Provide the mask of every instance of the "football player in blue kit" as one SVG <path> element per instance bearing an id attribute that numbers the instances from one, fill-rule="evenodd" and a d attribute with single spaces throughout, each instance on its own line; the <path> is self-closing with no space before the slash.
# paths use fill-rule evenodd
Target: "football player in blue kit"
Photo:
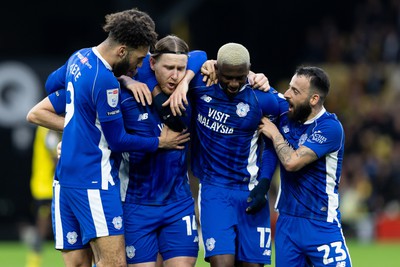
<path id="1" fill-rule="evenodd" d="M 198 239 L 193 200 L 188 183 L 186 157 L 187 148 L 180 150 L 169 150 L 161 149 L 156 152 L 129 152 L 129 163 L 123 161 L 124 166 L 120 167 L 121 193 L 124 204 L 124 223 L 128 266 L 155 265 L 157 254 L 159 250 L 164 259 L 164 266 L 194 266 L 197 258 L 198 248 Z M 148 81 L 150 88 L 158 84 L 163 93 L 170 94 L 185 74 L 185 71 L 198 72 L 202 64 L 206 59 L 206 53 L 198 50 L 189 52 L 187 44 L 181 39 L 170 34 L 157 42 L 153 54 L 145 58 L 135 77 L 139 80 L 146 80 L 149 71 L 153 75 Z M 137 135 L 147 137 L 159 136 L 163 127 L 162 120 L 155 107 L 144 105 L 136 101 L 130 91 L 121 89 L 121 110 L 127 132 Z M 55 114 L 63 114 L 65 110 L 65 90 L 62 89 L 51 94 L 31 110 L 29 120 L 35 123 L 43 124 L 50 128 L 54 128 L 53 122 L 61 118 Z M 48 81 L 47 88 L 49 92 L 54 91 L 56 84 Z M 169 119 L 166 123 L 172 128 L 176 128 Z M 189 63 L 187 71 L 188 57 L 194 58 Z M 190 117 L 186 117 L 185 122 L 188 126 Z"/>
<path id="2" fill-rule="evenodd" d="M 123 218 L 118 176 L 118 158 L 113 156 L 112 152 L 135 151 L 154 151 L 160 148 L 183 148 L 182 144 L 188 141 L 188 135 L 174 132 L 167 129 L 158 137 L 144 137 L 128 134 L 124 128 L 119 98 L 120 86 L 116 77 L 126 73 L 135 71 L 156 41 L 157 36 L 153 20 L 145 13 L 136 9 L 132 9 L 107 15 L 103 29 L 108 33 L 108 38 L 96 47 L 82 49 L 74 53 L 64 65 L 49 76 L 46 85 L 55 88 L 65 88 L 66 103 L 62 142 L 62 153 L 56 170 L 53 200 L 53 225 L 56 249 L 61 250 L 66 266 L 91 266 L 93 250 L 96 266 L 126 266 Z"/>
<path id="3" fill-rule="evenodd" d="M 344 150 L 345 136 L 343 128 L 336 115 L 328 112 L 323 105 L 328 94 L 330 85 L 329 79 L 325 71 L 317 67 L 302 67 L 297 69 L 290 82 L 289 87 L 279 101 L 284 112 L 280 115 L 278 127 L 267 118 L 263 118 L 259 130 L 272 141 L 281 164 L 280 172 L 281 176 L 280 188 L 275 209 L 279 212 L 276 228 L 276 267 L 326 266 L 339 267 L 351 267 L 351 261 L 350 256 L 341 227 L 339 204 L 339 188 Z"/>
<path id="4" fill-rule="evenodd" d="M 191 267 L 195 266 L 198 253 L 198 238 L 194 202 L 189 185 L 187 158 L 188 144 L 185 144 L 185 149 L 179 150 L 170 150 L 160 149 L 154 152 L 130 152 L 128 156 L 124 155 L 129 165 L 129 175 L 121 175 L 121 191 L 124 213 L 126 253 L 128 266 L 137 267 L 147 267 L 156 266 L 157 254 L 161 254 L 164 266 L 172 266 Z M 206 53 L 202 51 L 195 51 L 189 52 L 189 47 L 181 38 L 170 34 L 157 42 L 148 60 L 146 58 L 135 79 L 143 82 L 150 71 L 156 79 L 157 87 L 153 90 L 154 95 L 153 104 L 144 106 L 137 102 L 129 90 L 121 90 L 121 108 L 126 131 L 141 136 L 159 136 L 164 125 L 164 121 L 156 106 L 157 98 L 164 94 L 166 98 L 174 91 L 187 72 L 196 73 L 200 71 L 200 67 L 206 59 Z M 191 112 L 189 107 L 185 117 L 175 119 L 183 122 L 178 132 L 190 125 Z M 169 124 L 173 130 L 180 125 Z M 148 86 L 152 89 L 154 83 L 149 82 Z M 196 61 L 190 60 L 188 66 L 188 58 L 196 59 Z"/>
<path id="5" fill-rule="evenodd" d="M 176 91 L 165 104 L 171 104 L 171 108 L 178 114 L 182 103 L 186 103 L 186 94 L 188 90 L 192 97 L 195 129 L 191 139 L 192 144 L 191 161 L 193 173 L 200 181 L 199 204 L 201 230 L 205 248 L 205 259 L 214 267 L 231 266 L 262 266 L 271 262 L 271 240 L 270 213 L 266 194 L 277 163 L 277 159 L 271 143 L 267 139 L 264 146 L 257 128 L 262 117 L 266 116 L 273 120 L 279 115 L 279 107 L 277 99 L 272 93 L 252 89 L 247 80 L 250 69 L 250 55 L 248 51 L 243 45 L 235 43 L 228 43 L 219 48 L 216 63 L 216 74 L 218 82 L 209 86 L 204 82 L 202 74 L 197 74 L 188 86 Z"/>

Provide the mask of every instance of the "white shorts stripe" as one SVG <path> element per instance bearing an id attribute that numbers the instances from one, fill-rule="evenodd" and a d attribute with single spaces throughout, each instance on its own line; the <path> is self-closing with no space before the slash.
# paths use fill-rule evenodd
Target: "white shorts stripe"
<path id="1" fill-rule="evenodd" d="M 203 184 L 199 183 L 198 196 L 197 202 L 199 215 L 199 221 L 201 221 L 201 189 L 202 185 Z"/>
<path id="2" fill-rule="evenodd" d="M 54 221 L 55 227 L 55 248 L 58 249 L 63 249 L 64 246 L 63 241 L 63 230 L 61 221 L 60 206 L 60 186 L 58 182 L 59 181 L 54 181 L 53 185 L 54 191 L 54 217 L 55 223 Z"/>
<path id="3" fill-rule="evenodd" d="M 96 236 L 98 237 L 103 236 L 108 236 L 109 234 L 107 223 L 104 212 L 99 190 L 97 189 L 89 189 L 88 192 L 88 198 L 91 212 L 96 232 Z"/>
<path id="4" fill-rule="evenodd" d="M 338 183 L 336 173 L 337 173 L 338 151 L 336 151 L 336 152 L 328 154 L 325 156 L 326 160 L 326 192 L 328 196 L 328 211 L 327 222 L 331 222 L 335 221 L 339 222 L 337 210 L 339 206 L 339 197 L 337 193 L 335 193 L 335 187 Z"/>

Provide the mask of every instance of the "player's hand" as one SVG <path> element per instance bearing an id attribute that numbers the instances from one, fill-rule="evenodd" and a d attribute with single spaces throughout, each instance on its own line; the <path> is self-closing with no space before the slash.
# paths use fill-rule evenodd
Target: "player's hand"
<path id="1" fill-rule="evenodd" d="M 144 106 L 149 105 L 151 105 L 152 101 L 152 96 L 150 91 L 147 85 L 144 83 L 139 82 L 126 75 L 121 75 L 118 79 L 122 86 L 127 88 L 127 89 L 131 91 L 136 101 Z"/>
<path id="2" fill-rule="evenodd" d="M 184 143 L 188 142 L 190 139 L 190 134 L 186 132 L 186 130 L 179 132 L 172 131 L 167 125 L 164 125 L 163 130 L 162 128 L 161 134 L 159 138 L 159 144 L 158 148 L 169 149 L 183 149 L 185 148 Z"/>
<path id="3" fill-rule="evenodd" d="M 251 86 L 255 89 L 257 89 L 265 92 L 269 91 L 270 87 L 269 81 L 265 74 L 261 73 L 256 73 L 250 72 L 248 76 L 248 79 Z"/>
<path id="4" fill-rule="evenodd" d="M 168 97 L 165 93 L 160 90 L 159 90 L 158 94 L 154 96 L 154 104 L 153 104 L 156 108 L 158 113 L 160 116 L 163 123 L 167 125 L 170 129 L 177 132 L 181 132 L 185 129 L 187 129 L 187 127 L 183 121 L 182 122 L 182 117 L 173 115 L 170 107 L 168 106 L 163 107 L 163 102 L 167 101 Z M 183 110 L 183 115 L 186 116 L 186 114 Z"/>
<path id="5" fill-rule="evenodd" d="M 181 116 L 185 113 L 186 107 L 184 107 L 188 105 L 187 95 L 188 89 L 188 84 L 184 83 L 180 82 L 182 83 L 179 83 L 175 90 L 170 96 L 162 105 L 164 107 L 170 106 L 170 109 L 174 117 L 178 115 Z"/>
<path id="6" fill-rule="evenodd" d="M 201 68 L 201 73 L 204 77 L 203 78 L 203 82 L 206 82 L 206 85 L 209 86 L 213 84 L 217 84 L 218 82 L 216 71 L 216 60 L 208 60 L 204 62 Z"/>
<path id="7" fill-rule="evenodd" d="M 271 180 L 263 178 L 265 179 L 260 179 L 259 183 L 254 187 L 252 191 L 250 191 L 247 201 L 249 205 L 246 209 L 246 213 L 250 214 L 254 214 L 261 210 L 266 205 L 268 196 L 267 195 L 268 191 L 270 187 L 270 181 Z"/>
<path id="8" fill-rule="evenodd" d="M 267 137 L 272 140 L 275 137 L 280 135 L 280 133 L 277 127 L 269 118 L 265 117 L 264 116 L 261 120 L 261 122 L 258 127 L 258 132 L 263 134 Z"/>

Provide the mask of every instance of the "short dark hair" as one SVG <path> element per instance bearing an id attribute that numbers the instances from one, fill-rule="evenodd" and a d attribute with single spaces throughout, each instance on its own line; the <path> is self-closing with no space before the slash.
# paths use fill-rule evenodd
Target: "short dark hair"
<path id="1" fill-rule="evenodd" d="M 130 47 L 135 49 L 141 46 L 146 46 L 153 47 L 157 40 L 157 34 L 155 31 L 155 24 L 152 18 L 148 14 L 137 9 L 133 8 L 134 9 L 127 10 L 106 15 L 105 18 L 105 24 L 102 29 L 108 34 L 110 38 L 119 43 Z"/>
<path id="2" fill-rule="evenodd" d="M 326 72 L 321 68 L 313 66 L 300 66 L 295 70 L 295 75 L 300 76 L 304 76 L 310 79 L 310 85 L 311 89 L 316 90 L 320 93 L 320 95 L 322 102 L 324 101 L 329 92 L 330 87 L 330 83 L 329 78 Z"/>

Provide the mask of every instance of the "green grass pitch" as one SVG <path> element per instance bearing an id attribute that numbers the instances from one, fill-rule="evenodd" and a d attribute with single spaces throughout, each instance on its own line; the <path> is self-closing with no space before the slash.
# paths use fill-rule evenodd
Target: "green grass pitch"
<path id="1" fill-rule="evenodd" d="M 355 241 L 348 241 L 348 245 L 352 259 L 353 267 L 367 267 L 372 266 L 395 267 L 400 267 L 400 242 L 362 244 Z M 0 242 L 0 266 L 7 267 L 24 267 L 27 253 L 27 246 L 19 242 Z M 61 254 L 53 248 L 53 243 L 47 243 L 44 251 L 44 255 L 41 267 L 60 267 L 64 266 L 62 261 Z M 198 267 L 205 267 L 209 265 L 203 261 L 204 252 L 201 250 L 199 254 L 199 258 L 196 265 Z M 272 259 L 274 262 L 274 254 Z M 275 266 L 273 263 L 271 267 Z"/>

